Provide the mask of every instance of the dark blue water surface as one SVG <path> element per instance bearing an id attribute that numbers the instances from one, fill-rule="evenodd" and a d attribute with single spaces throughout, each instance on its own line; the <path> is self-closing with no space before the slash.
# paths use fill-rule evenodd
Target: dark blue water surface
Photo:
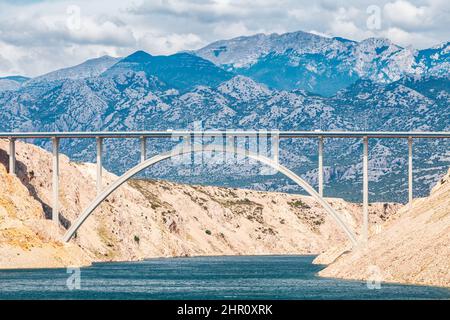
<path id="1" fill-rule="evenodd" d="M 67 285 L 68 274 L 66 269 L 0 270 L 0 299 L 450 299 L 450 289 L 432 287 L 389 284 L 382 283 L 380 289 L 368 289 L 366 281 L 350 281 L 317 277 L 316 273 L 325 266 L 312 265 L 313 256 L 228 256 L 226 257 L 209 257 L 152 259 L 140 262 L 112 263 L 100 263 L 81 269 L 80 276 L 80 289 L 70 290 Z"/>

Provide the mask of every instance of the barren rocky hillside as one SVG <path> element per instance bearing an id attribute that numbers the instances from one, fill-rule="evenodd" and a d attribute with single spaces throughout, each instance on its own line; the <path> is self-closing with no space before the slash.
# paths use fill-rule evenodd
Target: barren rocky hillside
<path id="1" fill-rule="evenodd" d="M 0 139 L 0 268 L 37 267 L 49 267 L 88 264 L 94 261 L 135 260 L 152 257 L 188 256 L 194 255 L 275 254 L 317 254 L 332 246 L 346 241 L 345 236 L 330 217 L 309 197 L 278 193 L 259 192 L 239 189 L 184 185 L 163 181 L 134 180 L 123 186 L 109 197 L 84 224 L 70 244 L 64 244 L 59 241 L 65 230 L 95 196 L 95 164 L 75 163 L 62 155 L 60 159 L 61 179 L 60 183 L 61 227 L 56 228 L 49 219 L 51 211 L 51 154 L 34 145 L 18 142 L 16 147 L 17 167 L 17 178 L 7 174 L 7 141 Z M 329 199 L 331 204 L 356 231 L 360 225 L 361 209 L 360 205 L 348 203 L 340 199 Z M 371 208 L 371 220 L 380 223 L 396 212 L 399 206 L 392 204 L 373 204 Z M 104 171 L 103 180 L 105 184 L 114 180 L 116 176 Z"/>
<path id="2" fill-rule="evenodd" d="M 450 287 L 450 170 L 432 190 L 430 196 L 414 200 L 411 207 L 406 206 L 400 209 L 397 215 L 393 216 L 384 223 L 380 232 L 372 235 L 367 246 L 364 250 L 359 250 L 344 254 L 319 274 L 326 277 L 336 277 L 354 279 L 366 279 L 374 276 L 374 270 L 380 273 L 382 281 L 444 286 Z M 317 258 L 317 262 L 326 262 L 330 251 Z"/>

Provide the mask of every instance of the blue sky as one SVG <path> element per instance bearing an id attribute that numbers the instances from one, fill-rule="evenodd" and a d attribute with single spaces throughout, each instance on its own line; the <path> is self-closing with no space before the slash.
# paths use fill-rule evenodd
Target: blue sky
<path id="1" fill-rule="evenodd" d="M 154 0 L 150 1 L 140 0 L 98 0 L 62 1 L 54 0 L 2 0 L 0 4 L 0 76 L 15 74 L 34 76 L 59 68 L 79 63 L 89 58 L 105 55 L 124 56 L 138 49 L 142 49 L 154 54 L 168 54 L 186 49 L 194 49 L 216 40 L 258 33 L 280 33 L 300 30 L 328 36 L 339 36 L 357 40 L 373 37 L 385 37 L 400 45 L 421 48 L 429 47 L 448 40 L 448 25 L 450 21 L 450 0 L 398 0 L 376 1 L 354 0 L 347 1 L 333 0 L 310 1 L 296 0 L 260 0 L 256 1 L 242 0 Z"/>

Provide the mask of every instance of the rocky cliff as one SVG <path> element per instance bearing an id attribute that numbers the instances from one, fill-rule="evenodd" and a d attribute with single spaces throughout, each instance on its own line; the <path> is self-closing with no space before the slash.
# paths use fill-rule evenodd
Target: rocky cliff
<path id="1" fill-rule="evenodd" d="M 411 205 L 401 208 L 397 214 L 386 221 L 378 231 L 373 233 L 366 247 L 356 251 L 348 252 L 338 258 L 319 274 L 325 277 L 336 277 L 352 279 L 370 279 L 375 276 L 379 277 L 381 281 L 443 286 L 450 287 L 450 170 L 432 190 L 431 194 L 427 197 L 414 200 Z M 318 257 L 316 261 L 321 263 L 326 262 L 330 257 L 335 256 L 338 250 L 334 249 Z"/>
<path id="2" fill-rule="evenodd" d="M 60 199 L 61 205 L 60 226 L 56 227 L 49 219 L 51 214 L 51 177 L 52 171 L 51 154 L 36 146 L 20 142 L 16 144 L 17 178 L 7 174 L 7 141 L 0 139 L 0 268 L 51 267 L 73 265 L 85 265 L 94 261 L 135 260 L 152 257 L 188 256 L 193 255 L 284 254 L 318 254 L 333 245 L 346 242 L 345 236 L 335 223 L 310 197 L 279 193 L 260 192 L 248 190 L 178 184 L 166 181 L 146 180 L 134 180 L 124 185 L 110 196 L 87 220 L 68 245 L 59 241 L 66 229 L 96 195 L 95 177 L 96 173 L 96 164 L 71 162 L 65 155 L 60 157 Z M 329 199 L 331 204 L 354 229 L 358 230 L 361 219 L 361 205 L 346 202 L 341 199 Z M 396 212 L 399 206 L 394 204 L 373 204 L 371 208 L 371 220 L 380 223 Z M 111 183 L 117 176 L 104 171 L 103 180 L 105 185 Z"/>

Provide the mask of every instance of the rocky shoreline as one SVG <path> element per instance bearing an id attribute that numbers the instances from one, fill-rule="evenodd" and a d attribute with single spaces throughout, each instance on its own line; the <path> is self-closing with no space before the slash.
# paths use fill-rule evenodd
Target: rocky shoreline
<path id="1" fill-rule="evenodd" d="M 391 282 L 446 287 L 450 287 L 450 170 L 432 190 L 428 197 L 415 199 L 411 205 L 400 208 L 397 214 L 392 216 L 383 224 L 380 232 L 373 232 L 367 245 L 357 250 L 350 251 L 344 246 L 338 246 L 328 250 L 317 257 L 315 262 L 329 264 L 326 268 L 319 273 L 320 276 L 338 278 L 362 280 L 376 277 L 385 282 Z"/>

